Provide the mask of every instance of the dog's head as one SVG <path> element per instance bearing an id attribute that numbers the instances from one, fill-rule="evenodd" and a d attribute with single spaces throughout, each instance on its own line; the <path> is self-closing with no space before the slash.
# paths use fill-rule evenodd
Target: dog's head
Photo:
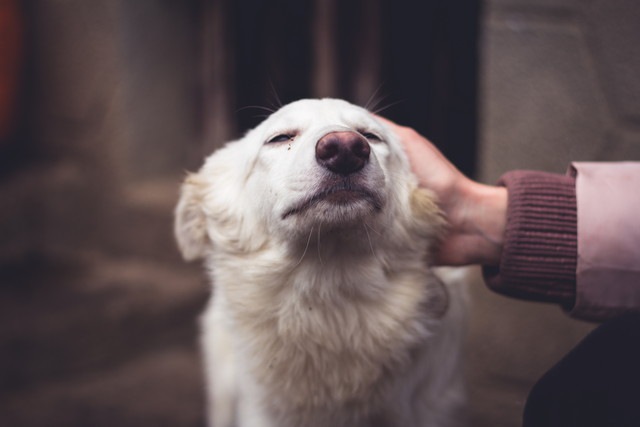
<path id="1" fill-rule="evenodd" d="M 297 101 L 282 108 L 239 140 L 229 143 L 209 157 L 199 172 L 188 176 L 183 186 L 180 201 L 176 209 L 175 231 L 180 247 L 186 259 L 204 257 L 215 247 L 227 252 L 246 253 L 258 250 L 272 241 L 289 242 L 305 241 L 315 232 L 342 234 L 367 227 L 383 234 L 399 233 L 434 236 L 443 224 L 429 193 L 417 189 L 416 179 L 410 171 L 408 162 L 395 135 L 368 111 L 341 100 L 323 99 Z"/>

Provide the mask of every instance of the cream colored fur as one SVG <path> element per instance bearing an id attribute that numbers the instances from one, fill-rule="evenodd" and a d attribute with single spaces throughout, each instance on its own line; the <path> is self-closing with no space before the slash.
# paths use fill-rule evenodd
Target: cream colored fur
<path id="1" fill-rule="evenodd" d="M 215 289 L 202 320 L 202 340 L 208 384 L 210 425 L 217 427 L 430 427 L 463 425 L 465 417 L 465 398 L 460 346 L 464 329 L 464 310 L 460 289 L 444 284 L 429 266 L 430 254 L 445 225 L 431 194 L 418 188 L 397 138 L 367 111 L 340 100 L 301 100 L 282 108 L 238 141 L 231 142 L 208 158 L 199 172 L 186 178 L 176 212 L 175 232 L 180 248 L 187 259 L 204 258 Z M 327 133 L 342 130 L 376 133 L 383 141 L 370 141 L 371 156 L 357 179 L 375 195 L 376 204 L 365 198 L 344 205 L 321 199 L 301 210 L 290 213 L 334 177 L 315 160 L 315 143 Z M 290 141 L 267 143 L 273 136 L 284 133 L 296 136 Z"/>

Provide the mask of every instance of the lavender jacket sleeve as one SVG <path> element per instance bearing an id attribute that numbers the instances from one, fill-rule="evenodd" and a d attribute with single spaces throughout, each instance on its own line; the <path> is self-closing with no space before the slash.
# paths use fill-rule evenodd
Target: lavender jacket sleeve
<path id="1" fill-rule="evenodd" d="M 513 171 L 502 177 L 501 183 L 509 189 L 509 201 L 503 254 L 500 267 L 485 267 L 485 277 L 488 285 L 497 292 L 526 299 L 559 303 L 574 316 L 594 320 L 603 320 L 629 310 L 640 310 L 640 162 L 623 163 L 572 163 L 568 176 L 530 171 Z"/>

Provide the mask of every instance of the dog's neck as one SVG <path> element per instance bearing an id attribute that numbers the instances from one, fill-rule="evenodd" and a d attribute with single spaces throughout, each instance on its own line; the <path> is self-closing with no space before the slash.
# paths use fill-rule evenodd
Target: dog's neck
<path id="1" fill-rule="evenodd" d="M 324 227 L 313 228 L 296 239 L 282 240 L 271 239 L 268 244 L 249 254 L 220 251 L 210 260 L 215 282 L 224 286 L 219 294 L 233 322 L 237 344 L 259 383 L 269 389 L 268 394 L 294 396 L 298 405 L 321 405 L 332 401 L 369 400 L 382 388 L 378 383 L 384 369 L 407 362 L 416 342 L 430 334 L 432 322 L 445 312 L 447 301 L 446 291 L 427 266 L 426 260 L 433 238 L 420 234 L 419 227 L 409 228 L 399 221 L 391 221 L 387 227 L 357 226 L 341 230 Z"/>
<path id="2" fill-rule="evenodd" d="M 224 298 L 237 330 L 236 338 L 250 366 L 269 366 L 269 370 L 255 368 L 258 381 L 276 395 L 296 396 L 297 405 L 319 405 L 334 401 L 348 401 L 355 398 L 369 401 L 381 390 L 378 382 L 384 368 L 405 364 L 415 343 L 429 334 L 433 311 L 425 310 L 427 304 L 446 304 L 446 296 L 423 260 L 427 248 L 421 253 L 415 249 L 391 253 L 382 236 L 370 236 L 370 242 L 363 230 L 362 236 L 344 236 L 349 242 L 320 233 L 320 239 L 311 237 L 305 251 L 289 254 L 283 264 L 281 254 L 292 249 L 279 247 L 266 248 L 251 261 L 244 259 L 236 269 L 216 272 L 225 275 L 218 281 L 225 284 Z M 296 390 L 285 394 L 281 389 Z M 332 372 L 325 371 L 329 365 Z"/>
<path id="3" fill-rule="evenodd" d="M 388 229 L 383 233 L 366 226 L 344 230 L 313 230 L 303 239 L 284 241 L 272 240 L 269 244 L 250 254 L 222 252 L 210 259 L 215 283 L 224 284 L 225 289 L 220 290 L 225 294 L 231 309 L 236 314 L 253 320 L 258 327 L 265 319 L 286 316 L 302 307 L 313 308 L 330 313 L 352 310 L 357 305 L 384 304 L 398 288 L 402 287 L 406 277 L 411 277 L 413 282 L 421 283 L 417 290 L 416 301 L 417 305 L 433 274 L 427 265 L 428 243 L 418 238 L 402 245 L 394 245 L 394 230 Z M 261 301 L 261 304 L 245 304 L 250 301 Z"/>
<path id="4" fill-rule="evenodd" d="M 380 232 L 363 223 L 358 226 L 347 229 L 335 229 L 323 231 L 319 226 L 317 230 L 312 230 L 303 242 L 299 241 L 286 243 L 287 251 L 287 276 L 293 289 L 302 295 L 327 297 L 333 292 L 338 299 L 344 296 L 368 298 L 381 290 L 372 289 L 377 286 L 382 286 L 388 281 L 384 278 L 389 272 L 389 256 L 385 240 Z"/>
<path id="5" fill-rule="evenodd" d="M 250 252 L 240 253 L 233 249 L 217 248 L 209 262 L 214 273 L 221 268 L 229 270 L 224 276 L 233 277 L 232 283 L 243 282 L 248 284 L 242 286 L 244 292 L 269 292 L 282 294 L 292 294 L 299 298 L 327 298 L 331 296 L 340 299 L 344 297 L 369 299 L 373 297 L 383 297 L 385 287 L 389 286 L 390 277 L 409 271 L 426 271 L 430 248 L 434 241 L 433 237 L 408 229 L 405 223 L 378 217 L 341 227 L 330 226 L 326 224 L 316 224 L 303 232 L 277 239 L 278 233 L 266 233 L 271 239 L 264 239 L 265 244 Z M 218 283 L 229 283 L 220 279 Z M 247 285 L 254 282 L 255 286 Z"/>

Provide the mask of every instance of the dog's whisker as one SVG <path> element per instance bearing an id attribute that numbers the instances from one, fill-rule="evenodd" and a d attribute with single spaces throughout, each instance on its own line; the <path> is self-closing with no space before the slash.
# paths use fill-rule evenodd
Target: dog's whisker
<path id="1" fill-rule="evenodd" d="M 318 225 L 317 242 L 317 254 L 320 265 L 323 265 L 323 263 L 320 250 L 320 233 L 321 225 Z"/>
<path id="2" fill-rule="evenodd" d="M 368 239 L 369 244 L 373 257 L 379 260 L 379 259 L 374 249 L 369 232 L 369 228 L 366 223 L 363 223 L 364 229 Z"/>
<path id="3" fill-rule="evenodd" d="M 367 110 L 373 109 L 377 107 L 378 102 L 381 102 L 384 98 L 383 96 L 380 100 L 376 100 L 376 97 L 384 84 L 384 82 L 382 82 L 374 91 L 367 101 L 364 107 Z"/>
<path id="4" fill-rule="evenodd" d="M 373 232 L 380 237 L 383 237 L 382 233 L 381 233 L 374 228 L 370 225 L 366 223 L 364 223 L 365 227 L 369 230 Z"/>
<path id="5" fill-rule="evenodd" d="M 252 116 L 254 118 L 259 118 L 264 119 L 269 117 L 269 114 L 260 114 Z"/>
<path id="6" fill-rule="evenodd" d="M 241 107 L 236 110 L 236 113 L 249 109 L 257 109 L 266 111 L 270 113 L 271 114 L 275 113 L 277 111 L 275 109 L 263 106 L 255 105 L 251 105 L 247 106 Z"/>
<path id="7" fill-rule="evenodd" d="M 404 100 L 400 100 L 393 102 L 386 105 L 382 107 L 378 108 L 374 111 L 372 111 L 372 113 L 377 115 L 386 110 L 394 106 L 402 103 L 406 101 Z"/>
<path id="8" fill-rule="evenodd" d="M 291 270 L 293 270 L 301 263 L 305 256 L 308 250 L 313 232 L 314 231 L 314 227 L 312 227 L 310 231 L 309 236 L 307 240 L 305 248 L 302 255 L 298 261 L 292 268 Z"/>
<path id="9" fill-rule="evenodd" d="M 283 104 L 271 79 L 269 79 L 269 82 L 273 96 L 275 97 L 276 105 L 277 109 L 281 108 L 283 105 Z"/>

